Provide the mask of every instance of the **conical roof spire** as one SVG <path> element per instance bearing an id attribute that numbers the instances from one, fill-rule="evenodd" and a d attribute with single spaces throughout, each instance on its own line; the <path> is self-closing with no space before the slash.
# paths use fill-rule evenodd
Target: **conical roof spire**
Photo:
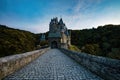
<path id="1" fill-rule="evenodd" d="M 64 24 L 63 23 L 62 17 L 59 22 L 60 24 Z"/>

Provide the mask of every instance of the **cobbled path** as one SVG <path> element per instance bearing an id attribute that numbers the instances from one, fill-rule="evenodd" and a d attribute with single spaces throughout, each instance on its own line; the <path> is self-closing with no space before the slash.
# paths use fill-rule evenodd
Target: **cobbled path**
<path id="1" fill-rule="evenodd" d="M 83 67 L 67 56 L 63 53 L 56 49 L 51 49 L 51 50 L 47 52 L 34 61 L 29 64 L 18 71 L 6 77 L 4 80 L 104 80 L 102 79 L 96 75 L 87 70 Z"/>

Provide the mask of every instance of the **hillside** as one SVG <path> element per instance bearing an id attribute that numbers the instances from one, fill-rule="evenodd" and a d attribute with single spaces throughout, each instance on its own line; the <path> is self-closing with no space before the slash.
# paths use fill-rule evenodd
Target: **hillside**
<path id="1" fill-rule="evenodd" d="M 35 49 L 35 45 L 36 41 L 35 34 L 32 33 L 27 31 L 16 29 L 10 28 L 6 26 L 0 25 L 0 57 L 11 55 L 16 54 L 27 52 L 27 51 L 31 51 Z"/>
<path id="2" fill-rule="evenodd" d="M 79 30 L 71 30 L 71 42 L 72 44 L 77 46 L 82 52 L 85 52 L 91 54 L 102 56 L 113 58 L 120 59 L 120 25 L 107 25 L 103 26 L 99 26 L 98 28 L 87 29 Z"/>
<path id="3" fill-rule="evenodd" d="M 97 28 L 88 29 L 78 30 L 71 30 L 71 40 L 72 46 L 69 48 L 72 50 L 77 50 L 91 54 L 95 55 L 108 57 L 118 59 L 120 59 L 120 25 L 106 25 L 104 26 L 100 26 Z M 35 34 L 28 31 L 21 30 L 17 29 L 10 28 L 6 26 L 0 25 L 0 57 L 16 54 L 22 53 L 24 52 L 31 51 L 36 49 L 36 45 L 45 45 L 49 43 L 47 42 L 40 42 L 41 33 L 39 34 Z M 46 40 L 48 40 L 47 35 L 48 37 L 48 32 L 45 33 L 46 37 Z"/>

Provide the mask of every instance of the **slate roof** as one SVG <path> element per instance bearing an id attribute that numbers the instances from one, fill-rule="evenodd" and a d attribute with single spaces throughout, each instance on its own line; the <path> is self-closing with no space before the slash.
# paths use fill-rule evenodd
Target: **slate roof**
<path id="1" fill-rule="evenodd" d="M 61 35 L 58 31 L 57 33 L 49 33 L 48 37 L 58 37 L 56 38 L 61 37 Z"/>

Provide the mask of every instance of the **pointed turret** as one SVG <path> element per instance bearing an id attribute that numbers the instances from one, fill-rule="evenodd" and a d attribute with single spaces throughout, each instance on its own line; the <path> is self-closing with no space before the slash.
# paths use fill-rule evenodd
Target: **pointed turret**
<path id="1" fill-rule="evenodd" d="M 64 24 L 62 18 L 61 18 L 59 22 L 59 24 Z"/>
<path id="2" fill-rule="evenodd" d="M 50 25 L 54 24 L 58 24 L 58 18 L 57 17 L 52 19 L 51 20 Z"/>

